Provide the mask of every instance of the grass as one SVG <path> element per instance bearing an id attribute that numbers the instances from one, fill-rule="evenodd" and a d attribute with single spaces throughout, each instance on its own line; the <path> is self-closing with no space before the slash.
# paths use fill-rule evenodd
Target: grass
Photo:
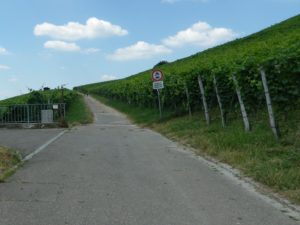
<path id="1" fill-rule="evenodd" d="M 85 124 L 92 123 L 93 121 L 93 115 L 89 108 L 86 104 L 82 95 L 78 95 L 75 99 L 70 105 L 66 115 L 66 120 L 70 125 Z"/>
<path id="2" fill-rule="evenodd" d="M 5 180 L 6 179 L 14 173 L 17 167 L 21 162 L 21 156 L 15 151 L 11 149 L 9 149 L 5 147 L 0 146 L 0 182 L 4 182 Z"/>
<path id="3" fill-rule="evenodd" d="M 192 117 L 186 116 L 175 117 L 169 112 L 165 113 L 166 117 L 162 120 L 159 120 L 157 109 L 148 109 L 129 106 L 123 103 L 116 101 L 110 101 L 101 97 L 97 97 L 97 99 L 110 106 L 126 114 L 135 122 L 141 125 L 147 126 L 157 131 L 174 140 L 191 147 L 200 155 L 209 155 L 240 170 L 245 175 L 269 187 L 274 191 L 284 196 L 294 203 L 300 204 L 300 112 L 294 112 L 292 120 L 279 123 L 282 133 L 281 141 L 276 141 L 268 125 L 267 117 L 263 112 L 259 113 L 260 117 L 251 118 L 252 124 L 252 132 L 245 133 L 241 117 L 232 119 L 226 128 L 222 128 L 221 123 L 216 114 L 212 123 L 208 126 L 205 122 L 203 113 L 195 113 Z"/>

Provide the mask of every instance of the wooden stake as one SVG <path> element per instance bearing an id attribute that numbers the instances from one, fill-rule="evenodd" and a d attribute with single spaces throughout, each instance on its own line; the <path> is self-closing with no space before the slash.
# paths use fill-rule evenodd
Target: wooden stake
<path id="1" fill-rule="evenodd" d="M 200 74 L 198 77 L 198 82 L 202 98 L 202 99 L 205 115 L 207 125 L 211 124 L 210 123 L 210 118 L 207 104 L 205 94 L 205 92 L 202 80 Z"/>
<path id="2" fill-rule="evenodd" d="M 262 82 L 263 84 L 266 101 L 268 112 L 270 125 L 274 135 L 277 140 L 279 139 L 279 136 L 275 120 L 275 116 L 274 116 L 272 104 L 270 95 L 265 71 L 264 72 L 263 68 L 260 68 L 259 70 L 261 74 Z"/>
<path id="3" fill-rule="evenodd" d="M 237 80 L 235 75 L 232 75 L 233 80 L 235 85 L 236 91 L 237 97 L 238 95 L 238 100 L 239 102 L 242 115 L 245 129 L 246 132 L 249 132 L 250 130 L 250 125 L 248 117 L 243 100 L 241 94 L 240 88 Z"/>
<path id="4" fill-rule="evenodd" d="M 225 129 L 226 126 L 225 121 L 223 108 L 221 99 L 219 93 L 218 89 L 217 82 L 215 75 L 214 76 L 214 86 L 217 98 L 220 111 L 221 117 L 222 125 Z"/>
<path id="5" fill-rule="evenodd" d="M 187 99 L 187 100 L 188 107 L 189 113 L 190 118 L 192 116 L 192 112 L 190 104 L 190 97 L 187 85 L 186 84 L 185 82 L 185 91 Z"/>

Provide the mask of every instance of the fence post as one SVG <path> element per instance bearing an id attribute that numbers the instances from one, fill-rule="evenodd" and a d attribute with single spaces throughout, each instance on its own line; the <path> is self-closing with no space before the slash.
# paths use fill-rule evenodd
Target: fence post
<path id="1" fill-rule="evenodd" d="M 186 82 L 185 85 L 185 91 L 187 99 L 187 102 L 189 113 L 190 118 L 192 116 L 192 112 L 190 104 L 190 97 L 188 88 Z"/>
<path id="2" fill-rule="evenodd" d="M 222 126 L 225 128 L 226 127 L 224 115 L 222 103 L 219 93 L 218 87 L 217 85 L 217 81 L 215 75 L 213 77 L 214 80 L 213 81 L 216 94 L 217 98 L 220 111 L 221 116 Z"/>
<path id="3" fill-rule="evenodd" d="M 236 93 L 238 97 L 239 102 L 242 115 L 245 129 L 246 132 L 250 131 L 250 125 L 248 117 L 243 100 L 241 94 L 239 85 L 235 75 L 232 75 L 233 80 L 235 85 L 236 91 Z"/>
<path id="4" fill-rule="evenodd" d="M 210 123 L 210 118 L 208 109 L 206 100 L 204 88 L 201 76 L 199 74 L 198 77 L 198 82 L 202 98 L 202 99 L 205 115 L 207 125 L 211 124 Z"/>
<path id="5" fill-rule="evenodd" d="M 266 74 L 263 68 L 259 68 L 259 70 L 261 74 L 262 82 L 263 84 L 266 101 L 268 112 L 270 125 L 274 135 L 277 141 L 279 138 L 279 136 L 277 128 L 274 114 L 272 104 L 270 95 L 267 81 L 266 76 Z"/>
<path id="6" fill-rule="evenodd" d="M 30 117 L 29 112 L 30 114 L 29 109 L 29 105 L 27 105 L 27 124 L 31 123 L 30 122 Z"/>

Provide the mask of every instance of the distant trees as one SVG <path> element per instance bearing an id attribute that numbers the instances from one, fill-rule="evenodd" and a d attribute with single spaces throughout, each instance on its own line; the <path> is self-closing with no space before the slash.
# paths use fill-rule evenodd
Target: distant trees
<path id="1" fill-rule="evenodd" d="M 155 65 L 154 66 L 153 68 L 155 68 L 165 64 L 168 64 L 169 62 L 165 60 L 163 60 L 161 61 Z"/>

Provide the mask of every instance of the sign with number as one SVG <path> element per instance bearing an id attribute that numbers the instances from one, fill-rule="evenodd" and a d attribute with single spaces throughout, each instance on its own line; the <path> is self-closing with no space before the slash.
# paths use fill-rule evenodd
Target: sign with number
<path id="1" fill-rule="evenodd" d="M 157 81 L 153 82 L 153 89 L 159 90 L 157 89 L 163 89 L 164 87 L 164 82 L 162 81 Z"/>
<path id="2" fill-rule="evenodd" d="M 162 81 L 163 79 L 163 75 L 162 71 L 158 70 L 154 70 L 152 73 L 152 79 L 154 82 L 158 81 Z"/>

